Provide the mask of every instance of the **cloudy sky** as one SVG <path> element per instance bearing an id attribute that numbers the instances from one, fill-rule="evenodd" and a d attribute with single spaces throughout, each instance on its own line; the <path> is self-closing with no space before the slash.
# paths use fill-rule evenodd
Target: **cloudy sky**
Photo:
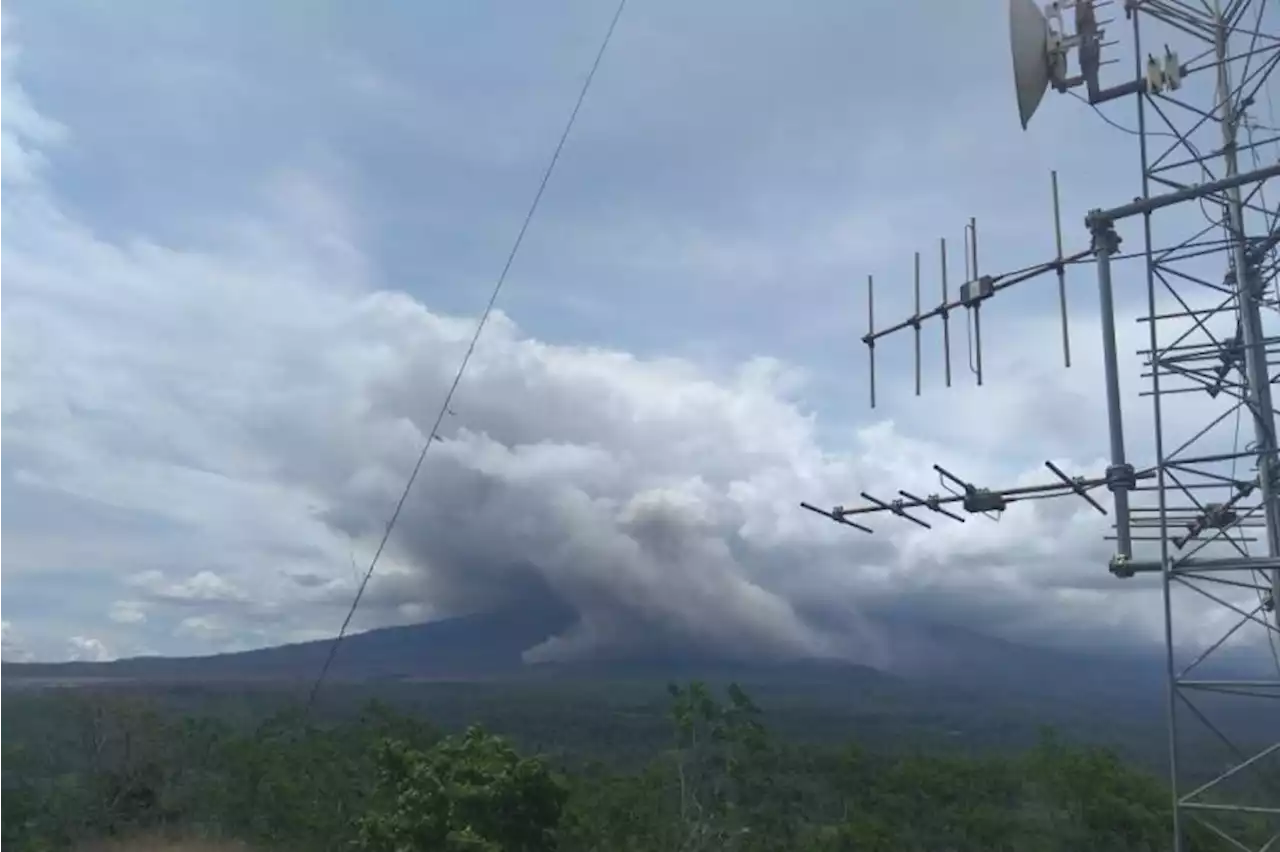
<path id="1" fill-rule="evenodd" d="M 545 586 L 580 610 L 583 626 L 540 652 L 570 655 L 634 641 L 653 625 L 721 647 L 858 656 L 859 629 L 838 636 L 805 617 L 818 604 L 859 626 L 888 611 L 941 619 L 1030 642 L 1155 642 L 1162 628 L 1158 592 L 1142 579 L 1121 583 L 1106 573 L 1105 521 L 1081 501 L 1050 502 L 928 531 L 885 517 L 867 537 L 797 509 L 798 501 L 855 504 L 858 493 L 937 492 L 934 462 L 990 486 L 1043 480 L 1046 457 L 1075 473 L 1100 473 L 1106 453 L 1094 276 L 1087 266 L 1068 275 L 1075 366 L 1062 369 L 1054 280 L 1022 284 L 983 313 L 985 387 L 966 371 L 964 320 L 952 324 L 956 387 L 943 389 L 939 327 L 926 330 L 923 396 L 915 399 L 909 335 L 881 344 L 878 409 L 867 408 L 865 276 L 875 274 L 880 319 L 908 315 L 913 252 L 923 252 L 927 305 L 937 299 L 939 237 L 949 238 L 953 284 L 963 278 L 962 225 L 977 216 L 982 271 L 1010 271 L 1053 256 L 1049 169 L 1059 169 L 1067 250 L 1086 247 L 1085 210 L 1123 203 L 1139 193 L 1134 141 L 1074 100 L 1050 95 L 1027 133 L 1014 110 L 1004 2 L 945 4 L 916 0 L 790 4 L 635 0 L 628 6 L 536 218 L 356 621 L 361 629 L 510 604 Z M 12 0 L 3 20 L 3 609 L 5 658 L 92 659 L 147 653 L 204 653 L 328 635 L 337 629 L 461 358 L 614 8 L 602 2 L 392 4 Z M 1150 456 L 1135 357 L 1145 330 L 1121 322 L 1133 456 Z M 1131 317 L 1147 297 L 1136 266 L 1118 272 L 1118 302 Z M 1227 623 L 1185 594 L 1176 609 L 1201 634 Z"/>

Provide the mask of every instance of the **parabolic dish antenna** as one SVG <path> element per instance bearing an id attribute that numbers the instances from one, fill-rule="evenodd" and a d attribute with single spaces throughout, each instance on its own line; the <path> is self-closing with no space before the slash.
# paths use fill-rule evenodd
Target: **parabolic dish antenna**
<path id="1" fill-rule="evenodd" d="M 1045 94 L 1051 79 L 1051 61 L 1049 52 L 1050 30 L 1046 16 L 1033 0 L 1009 0 L 1010 36 L 1017 103 L 1021 124 L 1024 130 Z"/>

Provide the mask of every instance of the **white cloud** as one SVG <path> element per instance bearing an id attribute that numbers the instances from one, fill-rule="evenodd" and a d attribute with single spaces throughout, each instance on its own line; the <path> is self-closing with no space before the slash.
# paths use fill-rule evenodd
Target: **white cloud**
<path id="1" fill-rule="evenodd" d="M 176 634 L 196 637 L 203 640 L 216 639 L 221 639 L 227 634 L 228 628 L 218 617 L 208 615 L 204 616 L 190 616 L 182 619 L 177 628 Z"/>
<path id="2" fill-rule="evenodd" d="M 96 638 L 80 636 L 73 636 L 68 641 L 69 653 L 68 659 L 75 661 L 92 662 L 103 662 L 113 659 L 113 656 L 102 641 Z"/>
<path id="3" fill-rule="evenodd" d="M 165 603 L 179 604 L 245 603 L 249 600 L 248 596 L 233 584 L 212 571 L 200 571 L 185 579 L 174 582 L 168 580 L 162 571 L 148 570 L 127 578 L 128 583 L 153 600 Z M 137 610 L 137 605 L 132 603 L 133 610 Z"/>
<path id="4" fill-rule="evenodd" d="M 109 612 L 109 619 L 119 624 L 139 624 L 146 621 L 145 603 L 123 600 L 114 602 L 111 606 Z"/>
<path id="5" fill-rule="evenodd" d="M 6 182 L 16 185 L 35 181 L 48 162 L 43 149 L 60 144 L 65 138 L 67 129 L 37 112 L 21 86 L 11 85 L 14 64 L 20 60 L 20 50 L 7 40 L 3 58 L 3 92 L 5 133 L 0 148 L 0 165 Z M 22 139 L 29 140 L 30 144 L 23 144 Z"/>
<path id="6" fill-rule="evenodd" d="M 32 659 L 32 654 L 22 641 L 9 621 L 4 619 L 0 624 L 0 654 L 6 662 L 24 662 Z"/>

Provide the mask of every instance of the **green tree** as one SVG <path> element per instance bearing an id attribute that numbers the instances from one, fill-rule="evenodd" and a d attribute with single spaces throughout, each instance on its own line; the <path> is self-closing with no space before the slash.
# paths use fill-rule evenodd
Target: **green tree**
<path id="1" fill-rule="evenodd" d="M 1046 732 L 1040 744 L 1028 757 L 1029 775 L 1041 794 L 1052 830 L 1070 849 L 1071 843 L 1099 851 L 1155 852 L 1167 848 L 1171 839 L 1171 805 L 1168 793 L 1156 780 L 1127 766 L 1111 751 L 1095 747 L 1070 747 L 1059 741 L 1052 733 Z"/>
<path id="2" fill-rule="evenodd" d="M 676 787 L 673 781 L 671 765 L 667 761 L 657 760 L 635 772 L 620 772 L 595 763 L 574 774 L 562 835 L 564 849 L 616 852 L 649 852 L 679 848 L 683 834 Z"/>
<path id="3" fill-rule="evenodd" d="M 557 848 L 559 823 L 567 795 L 566 789 L 541 759 L 522 757 L 503 739 L 474 726 L 459 737 L 446 738 L 425 751 L 396 740 L 383 741 L 377 756 L 377 783 L 366 814 L 358 821 L 358 848 L 367 852 L 405 852 L 422 849 L 479 852 L 548 852 Z"/>
<path id="4" fill-rule="evenodd" d="M 798 833 L 800 812 L 798 792 L 786 765 L 787 754 L 772 741 L 762 721 L 762 712 L 738 684 L 729 684 L 724 704 L 716 699 L 705 684 L 696 681 L 686 687 L 668 686 L 672 699 L 671 714 L 675 730 L 674 760 L 684 849 L 753 850 L 790 847 Z"/>

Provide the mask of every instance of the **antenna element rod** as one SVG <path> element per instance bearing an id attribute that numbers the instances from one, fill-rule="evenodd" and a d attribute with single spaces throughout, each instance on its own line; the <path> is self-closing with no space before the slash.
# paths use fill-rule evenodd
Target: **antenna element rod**
<path id="1" fill-rule="evenodd" d="M 915 310 L 913 318 L 913 324 L 915 355 L 915 394 L 918 398 L 921 394 L 921 336 L 920 321 L 921 299 L 921 281 L 920 254 L 917 250 L 914 257 L 914 292 Z"/>
<path id="2" fill-rule="evenodd" d="M 868 275 L 867 283 L 868 315 L 868 331 L 867 344 L 869 348 L 870 380 L 869 384 L 870 406 L 873 410 L 876 406 L 876 370 L 874 328 L 874 290 L 873 275 Z"/>
<path id="3" fill-rule="evenodd" d="M 1057 254 L 1057 267 L 1056 271 L 1058 284 L 1064 366 L 1070 369 L 1071 365 L 1070 342 L 1068 324 L 1065 279 L 1065 267 L 1063 253 L 1063 244 L 1057 174 L 1055 169 L 1051 174 L 1054 222 Z"/>
<path id="4" fill-rule="evenodd" d="M 950 388 L 952 383 L 951 358 L 951 341 L 949 323 L 949 312 L 945 306 L 948 304 L 949 299 L 947 269 L 947 248 L 945 236 L 940 241 L 942 309 L 943 343 L 946 387 Z"/>

